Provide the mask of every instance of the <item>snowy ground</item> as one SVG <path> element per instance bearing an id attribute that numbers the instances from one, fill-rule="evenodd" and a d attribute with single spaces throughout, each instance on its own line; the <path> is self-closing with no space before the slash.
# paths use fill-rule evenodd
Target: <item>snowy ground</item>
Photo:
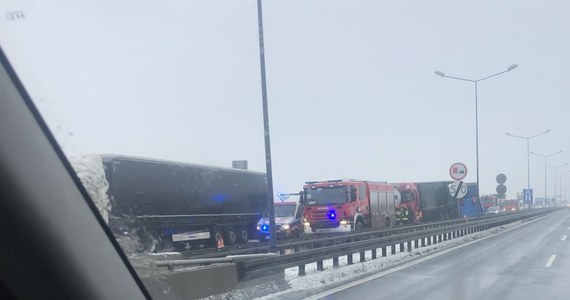
<path id="1" fill-rule="evenodd" d="M 275 282 L 268 282 L 263 284 L 235 290 L 230 292 L 208 297 L 207 299 L 251 299 L 256 297 L 260 300 L 273 299 L 299 299 L 346 283 L 410 261 L 446 249 L 487 236 L 491 235 L 520 224 L 525 221 L 519 221 L 507 225 L 453 239 L 432 245 L 418 248 L 408 252 L 405 246 L 405 252 L 400 252 L 400 246 L 396 245 L 396 252 L 392 254 L 389 246 L 387 250 L 387 257 L 381 257 L 381 248 L 377 249 L 378 258 L 373 260 L 371 251 L 366 251 L 365 262 L 361 262 L 359 253 L 353 254 L 353 265 L 347 265 L 347 256 L 339 257 L 339 268 L 333 268 L 332 258 L 323 262 L 325 271 L 318 271 L 316 263 L 306 264 L 306 276 L 298 276 L 298 267 L 290 268 L 285 270 L 285 283 Z"/>

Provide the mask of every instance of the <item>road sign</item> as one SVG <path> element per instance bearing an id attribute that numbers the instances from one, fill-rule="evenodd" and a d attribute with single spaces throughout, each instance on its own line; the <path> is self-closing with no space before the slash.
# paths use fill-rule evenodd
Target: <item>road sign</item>
<path id="1" fill-rule="evenodd" d="M 526 204 L 533 204 L 533 189 L 523 189 L 523 203 Z"/>
<path id="2" fill-rule="evenodd" d="M 466 184 L 464 182 L 460 181 L 456 181 L 448 185 L 449 191 L 452 197 L 457 198 L 464 198 L 467 193 L 468 189 Z"/>
<path id="3" fill-rule="evenodd" d="M 467 167 L 462 163 L 454 163 L 450 168 L 449 173 L 452 179 L 459 181 L 465 178 L 467 174 Z"/>
<path id="4" fill-rule="evenodd" d="M 497 193 L 500 195 L 504 195 L 506 193 L 507 189 L 507 187 L 505 185 L 501 184 L 499 184 L 496 188 Z"/>
<path id="5" fill-rule="evenodd" d="M 498 174 L 496 178 L 497 183 L 500 184 L 504 184 L 507 180 L 507 179 L 506 175 L 502 174 Z"/>

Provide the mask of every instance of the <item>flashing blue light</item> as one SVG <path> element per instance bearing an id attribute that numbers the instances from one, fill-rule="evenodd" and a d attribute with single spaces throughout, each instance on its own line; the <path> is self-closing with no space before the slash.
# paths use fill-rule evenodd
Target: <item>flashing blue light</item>
<path id="1" fill-rule="evenodd" d="M 227 199 L 227 195 L 219 193 L 220 194 L 215 194 L 213 197 L 214 202 L 219 203 L 225 202 Z"/>
<path id="2" fill-rule="evenodd" d="M 266 225 L 264 225 L 261 227 L 263 231 L 267 231 L 268 230 L 268 226 Z"/>
<path id="3" fill-rule="evenodd" d="M 330 211 L 328 215 L 329 215 L 329 219 L 332 220 L 334 220 L 336 216 L 336 215 L 335 211 Z"/>

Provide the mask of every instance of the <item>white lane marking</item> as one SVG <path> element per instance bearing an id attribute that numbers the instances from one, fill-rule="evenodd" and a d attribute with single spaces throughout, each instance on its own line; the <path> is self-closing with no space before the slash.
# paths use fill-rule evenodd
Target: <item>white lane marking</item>
<path id="1" fill-rule="evenodd" d="M 421 258 L 387 270 L 380 272 L 368 277 L 342 285 L 324 292 L 323 292 L 304 299 L 309 300 L 318 300 L 339 292 L 359 285 L 376 279 L 395 272 L 408 268 L 413 266 L 456 250 L 495 236 L 502 233 L 530 224 L 550 216 L 549 214 L 545 216 L 541 217 L 501 231 L 491 235 L 451 248 L 438 252 L 426 257 Z"/>
<path id="2" fill-rule="evenodd" d="M 556 255 L 552 255 L 549 259 L 545 266 L 545 267 L 549 268 L 551 267 L 553 263 L 556 258 Z"/>
<path id="3" fill-rule="evenodd" d="M 566 240 L 568 236 L 567 235 L 563 235 L 561 239 L 563 241 L 565 241 Z"/>

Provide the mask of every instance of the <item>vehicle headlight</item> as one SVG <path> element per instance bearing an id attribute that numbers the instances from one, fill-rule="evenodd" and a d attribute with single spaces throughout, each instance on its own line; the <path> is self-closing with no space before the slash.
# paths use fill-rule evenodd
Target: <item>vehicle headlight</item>
<path id="1" fill-rule="evenodd" d="M 304 225 L 305 226 L 310 226 L 310 223 L 309 222 L 305 222 Z"/>
<path id="2" fill-rule="evenodd" d="M 340 223 L 340 225 L 349 225 L 350 223 L 350 221 L 345 220 L 341 220 Z"/>
<path id="3" fill-rule="evenodd" d="M 258 231 L 259 231 L 261 227 L 258 223 L 257 227 L 256 227 Z"/>
<path id="4" fill-rule="evenodd" d="M 285 230 L 289 230 L 290 226 L 289 224 L 284 224 L 283 226 L 282 224 L 282 229 Z"/>

